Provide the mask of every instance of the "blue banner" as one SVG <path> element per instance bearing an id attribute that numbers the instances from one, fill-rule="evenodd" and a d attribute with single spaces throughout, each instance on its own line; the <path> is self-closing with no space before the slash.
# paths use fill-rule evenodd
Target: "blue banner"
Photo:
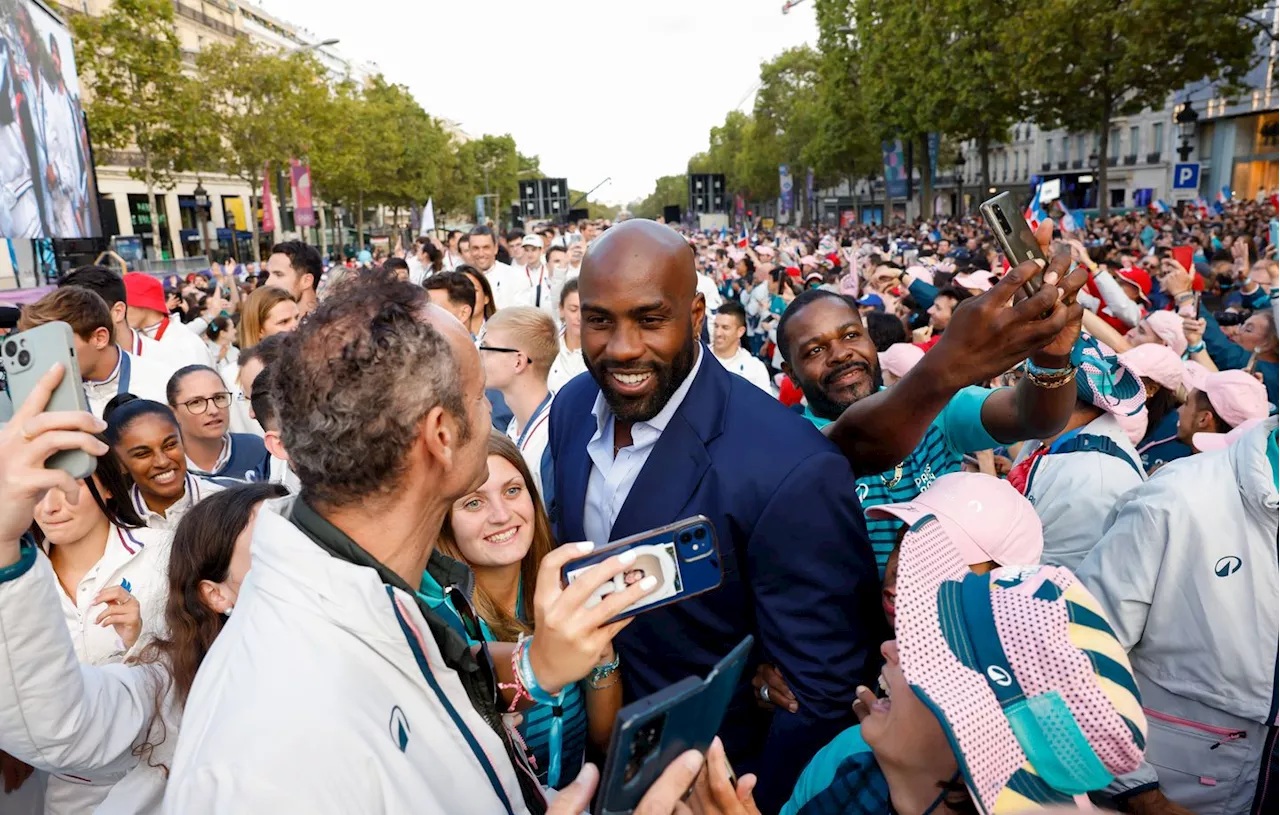
<path id="1" fill-rule="evenodd" d="M 812 167 L 807 170 L 806 185 L 806 209 L 810 218 L 814 216 L 815 208 L 815 192 L 814 173 Z"/>
<path id="2" fill-rule="evenodd" d="M 882 142 L 884 172 L 887 196 L 891 198 L 906 198 L 908 188 L 903 147 L 901 140 L 896 140 Z"/>
<path id="3" fill-rule="evenodd" d="M 780 190 L 780 214 L 792 212 L 793 208 L 793 179 L 789 169 L 789 165 L 783 164 L 779 164 Z"/>
<path id="4" fill-rule="evenodd" d="M 937 165 L 940 146 L 940 133 L 934 132 L 928 134 L 927 138 L 929 157 L 928 155 L 930 172 L 931 184 L 937 184 Z"/>

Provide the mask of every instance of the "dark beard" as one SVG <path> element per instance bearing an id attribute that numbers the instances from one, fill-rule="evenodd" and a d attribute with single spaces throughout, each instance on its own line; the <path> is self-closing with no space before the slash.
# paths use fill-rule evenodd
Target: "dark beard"
<path id="1" fill-rule="evenodd" d="M 648 421 L 655 417 L 667 404 L 693 368 L 696 354 L 696 342 L 691 331 L 685 343 L 671 364 L 651 363 L 641 366 L 634 364 L 621 364 L 607 359 L 602 361 L 598 367 L 588 358 L 584 357 L 588 371 L 601 389 L 607 404 L 617 420 L 629 423 Z M 657 383 L 654 393 L 642 399 L 625 397 L 614 391 L 609 371 L 617 369 L 635 372 L 646 369 L 653 371 Z"/>
<path id="2" fill-rule="evenodd" d="M 857 401 L 880 390 L 883 384 L 881 368 L 877 365 L 871 368 L 871 389 L 869 393 L 858 396 L 852 401 L 845 403 L 838 402 L 829 397 L 818 382 L 800 379 L 800 388 L 806 399 L 810 412 L 815 416 L 832 421 L 836 420 L 845 410 Z M 843 370 L 834 371 L 833 377 L 842 374 Z"/>

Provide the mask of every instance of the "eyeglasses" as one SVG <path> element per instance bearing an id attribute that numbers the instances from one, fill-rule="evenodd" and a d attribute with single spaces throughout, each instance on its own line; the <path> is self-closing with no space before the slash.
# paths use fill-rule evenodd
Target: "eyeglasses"
<path id="1" fill-rule="evenodd" d="M 215 394 L 211 397 L 198 397 L 179 403 L 184 407 L 193 415 L 197 415 L 205 413 L 210 402 L 212 402 L 217 408 L 224 409 L 229 407 L 232 400 L 232 393 L 224 391 Z"/>
<path id="2" fill-rule="evenodd" d="M 478 346 L 478 351 L 490 351 L 500 353 L 521 353 L 520 349 L 502 347 L 490 346 L 482 344 Z"/>

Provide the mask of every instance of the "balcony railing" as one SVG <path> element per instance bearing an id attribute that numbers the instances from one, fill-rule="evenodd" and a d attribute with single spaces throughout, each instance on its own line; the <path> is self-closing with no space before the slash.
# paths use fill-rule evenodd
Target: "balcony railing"
<path id="1" fill-rule="evenodd" d="M 1126 166 L 1131 166 L 1137 163 L 1138 156 L 1135 154 L 1124 156 L 1123 163 Z"/>
<path id="2" fill-rule="evenodd" d="M 1041 164 L 1041 171 L 1044 172 L 1051 170 L 1051 163 L 1046 162 Z"/>
<path id="3" fill-rule="evenodd" d="M 1079 169 L 1083 168 L 1084 163 L 1082 159 L 1073 160 L 1071 165 L 1073 169 Z"/>
<path id="4" fill-rule="evenodd" d="M 1119 161 L 1119 156 L 1110 156 L 1107 160 L 1107 165 L 1110 167 L 1114 167 L 1118 165 Z"/>
<path id="5" fill-rule="evenodd" d="M 1156 164 L 1160 162 L 1162 153 L 1158 151 L 1156 152 L 1151 152 L 1146 155 L 1146 162 L 1149 164 Z"/>
<path id="6" fill-rule="evenodd" d="M 237 31 L 234 27 L 199 10 L 175 0 L 174 5 L 176 14 L 230 37 L 240 36 L 241 32 Z"/>
<path id="7" fill-rule="evenodd" d="M 1057 168 L 1060 170 L 1066 170 L 1068 162 L 1065 160 L 1060 160 L 1057 164 Z"/>

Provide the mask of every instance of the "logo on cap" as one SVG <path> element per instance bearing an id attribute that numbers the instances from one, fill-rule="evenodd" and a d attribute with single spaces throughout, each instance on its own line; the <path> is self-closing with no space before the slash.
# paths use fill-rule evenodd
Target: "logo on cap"
<path id="1" fill-rule="evenodd" d="M 986 672 L 989 679 L 994 683 L 1002 687 L 1009 687 L 1012 683 L 1012 678 L 1006 670 L 999 666 L 992 665 L 988 667 Z"/>

